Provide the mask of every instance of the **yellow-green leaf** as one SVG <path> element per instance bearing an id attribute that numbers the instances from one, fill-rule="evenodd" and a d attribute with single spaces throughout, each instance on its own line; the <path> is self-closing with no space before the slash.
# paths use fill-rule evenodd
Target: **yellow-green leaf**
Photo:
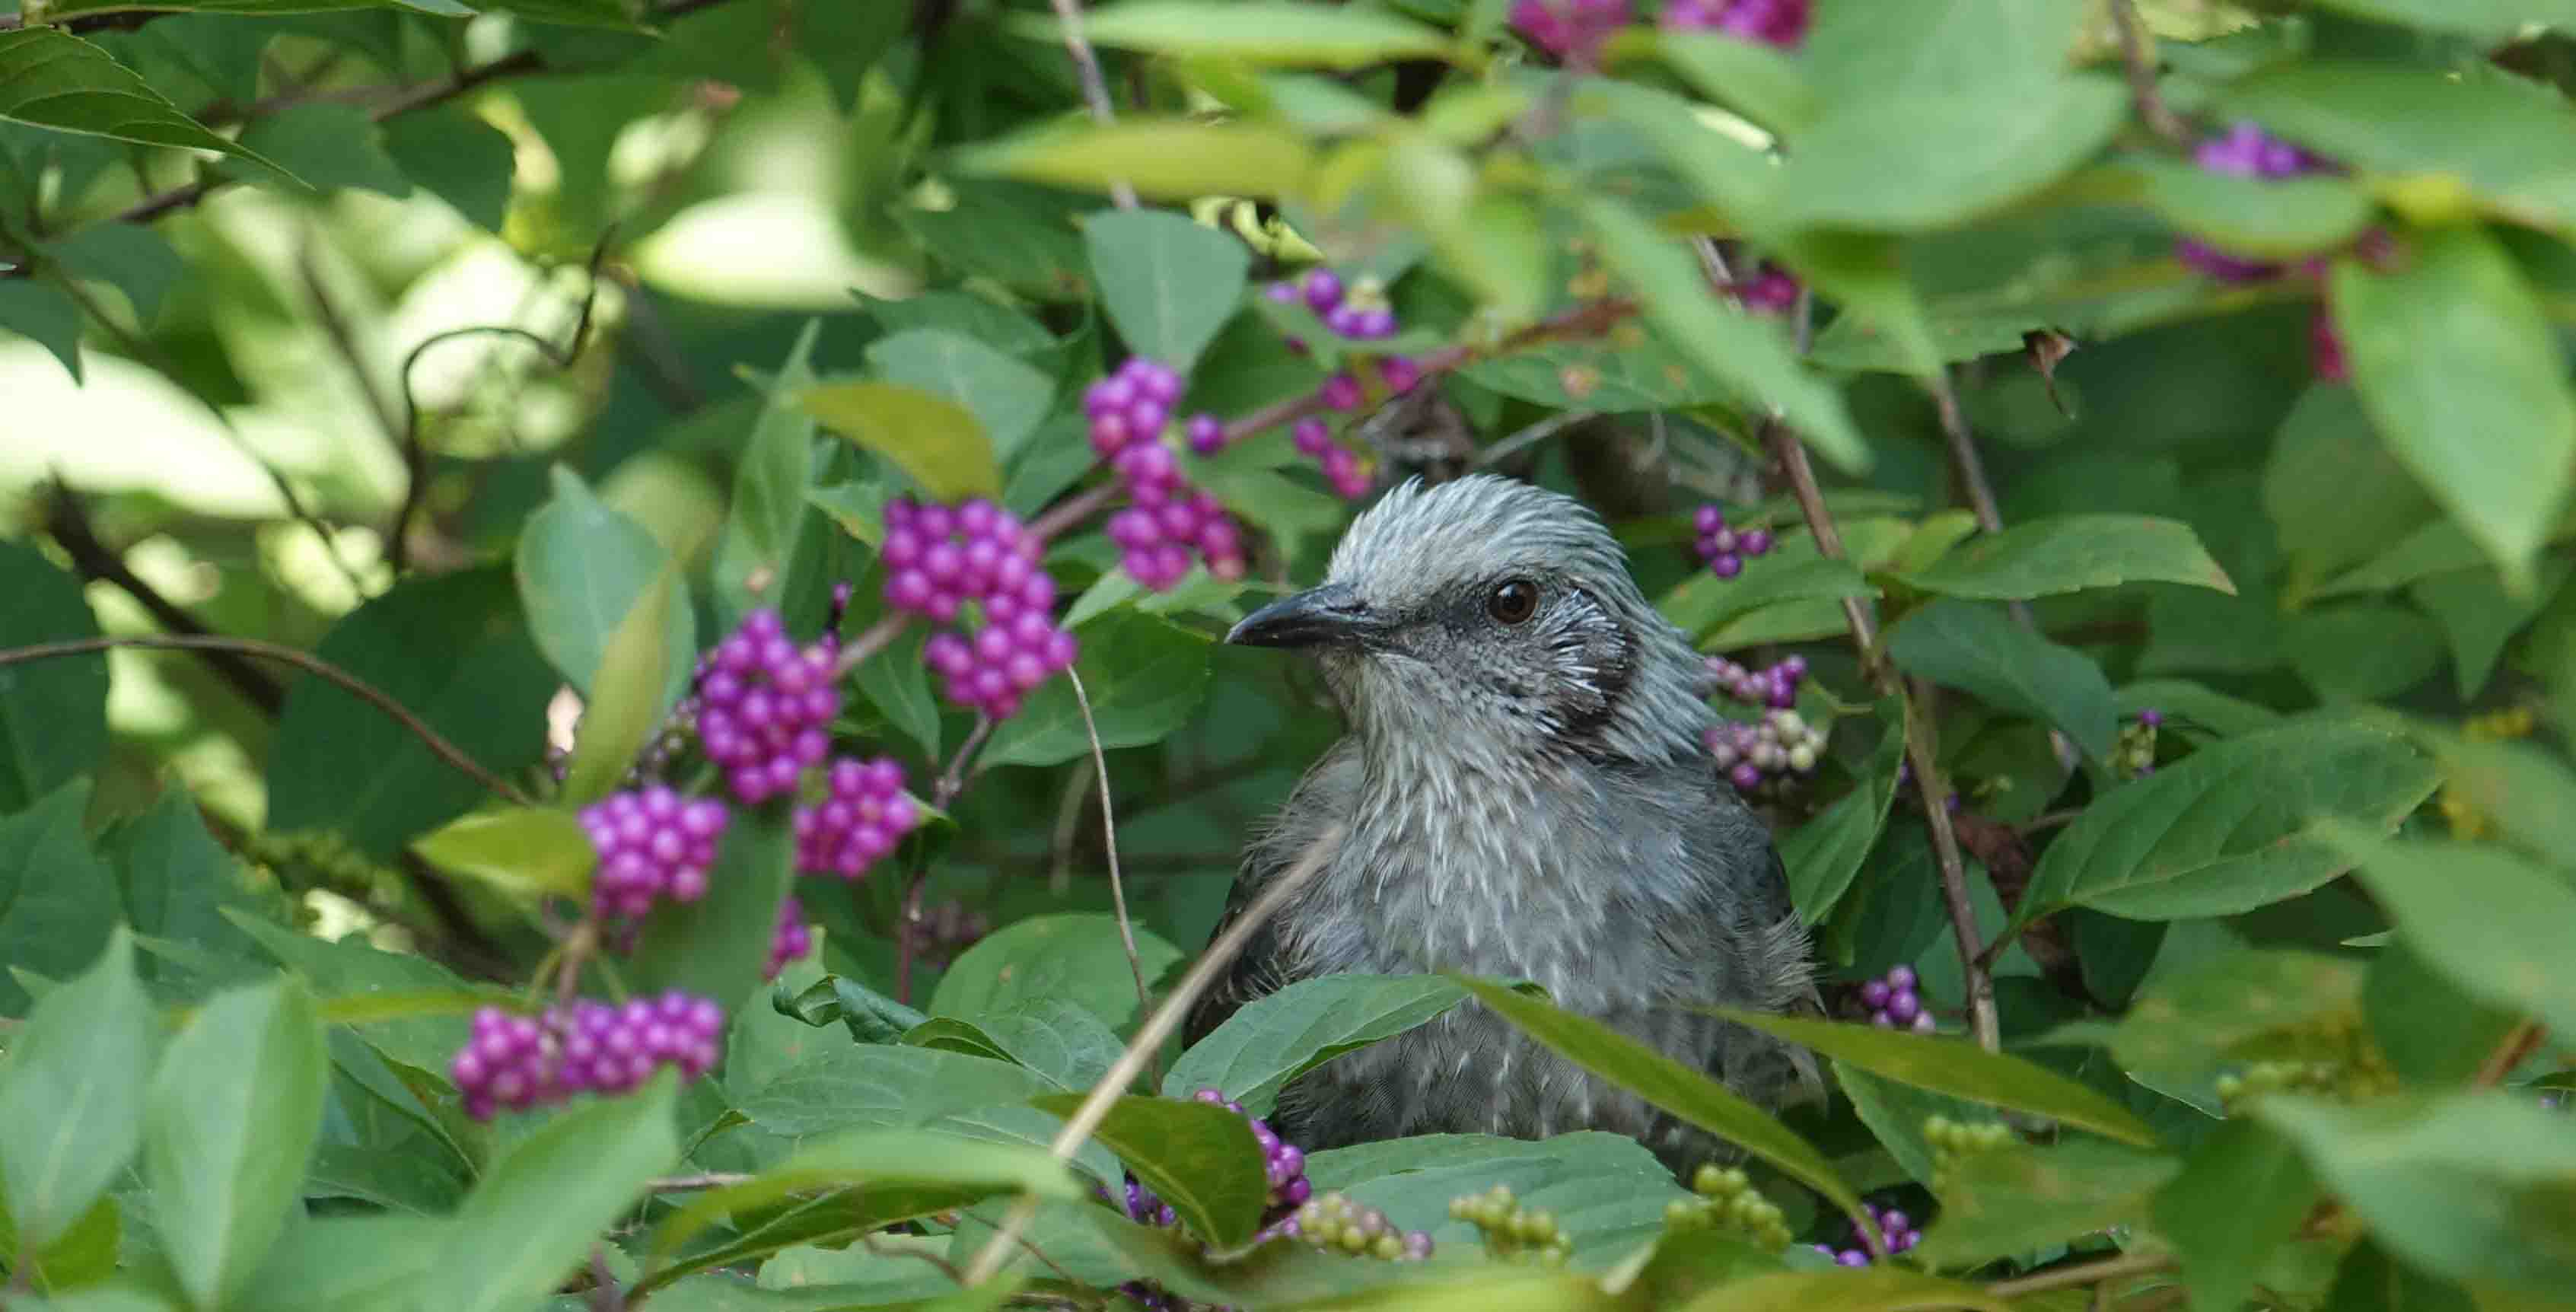
<path id="1" fill-rule="evenodd" d="M 608 794 L 626 774 L 662 716 L 664 692 L 669 682 L 667 632 L 674 600 L 673 566 L 669 565 L 643 590 L 611 633 L 593 678 L 563 791 L 568 801 L 585 804 Z"/>
<path id="2" fill-rule="evenodd" d="M 819 386 L 797 394 L 796 403 L 829 429 L 897 464 L 933 497 L 945 501 L 997 494 L 1001 484 L 995 453 L 982 427 L 967 410 L 952 401 L 915 388 L 883 382 L 850 382 Z"/>
<path id="3" fill-rule="evenodd" d="M 512 807 L 464 816 L 421 838 L 414 846 L 420 857 L 441 869 L 480 878 L 508 891 L 579 898 L 587 892 L 597 855 L 579 821 L 568 811 L 539 807 Z M 658 634 L 658 622 L 643 632 Z"/>

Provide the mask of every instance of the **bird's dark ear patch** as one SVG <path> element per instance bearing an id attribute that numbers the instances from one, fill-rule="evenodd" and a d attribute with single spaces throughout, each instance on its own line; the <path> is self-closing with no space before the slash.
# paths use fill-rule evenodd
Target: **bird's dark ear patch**
<path id="1" fill-rule="evenodd" d="M 1568 683 L 1560 718 L 1564 740 L 1577 751 L 1590 758 L 1607 754 L 1606 735 L 1624 707 L 1639 671 L 1640 643 L 1624 626 L 1603 612 L 1600 625 L 1579 647 L 1579 658 L 1590 670 L 1589 677 Z"/>

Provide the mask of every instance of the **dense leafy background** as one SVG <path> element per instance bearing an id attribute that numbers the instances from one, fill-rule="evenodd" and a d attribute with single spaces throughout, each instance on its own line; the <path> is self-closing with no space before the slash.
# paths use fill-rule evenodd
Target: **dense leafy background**
<path id="1" fill-rule="evenodd" d="M 0 1302 L 15 1310 L 1101 1307 L 1125 1281 L 1239 1307 L 2372 1309 L 2565 1307 L 2576 1284 L 2576 782 L 2570 322 L 2576 320 L 2576 10 L 2559 0 L 1823 0 L 1794 52 L 1638 20 L 1569 70 L 1514 33 L 1497 0 L 1112 0 L 1084 16 L 1115 123 L 1089 116 L 1056 8 L 1033 0 L 570 0 L 0 5 Z M 1336 731 L 1308 673 L 1214 640 L 1251 605 L 1315 577 L 1349 514 L 1282 431 L 1334 368 L 1372 381 L 1389 349 L 1439 370 L 1418 392 L 1333 420 L 1379 482 L 1488 466 L 1582 495 L 1616 527 L 1650 596 L 1708 652 L 1814 667 L 1799 712 L 1831 735 L 1816 776 L 1766 803 L 1839 1005 L 1859 980 L 1912 967 L 1944 1034 L 1789 1024 L 1834 1076 L 1830 1102 L 1775 1116 L 1498 983 L 1414 975 L 1311 982 L 1158 1059 L 1085 1141 L 1055 1140 L 1211 934 L 1243 834 Z M 688 986 L 729 1011 L 722 1065 L 705 1079 L 476 1123 L 446 1072 L 476 1006 L 525 1000 L 586 892 L 591 854 L 566 810 L 617 785 L 710 643 L 764 604 L 809 637 L 853 581 L 849 634 L 879 623 L 884 504 L 906 491 L 1044 516 L 1093 725 L 1061 677 L 988 735 L 935 691 L 916 627 L 853 672 L 837 736 L 950 804 L 862 883 L 792 878 L 783 815 L 737 816 L 705 904 L 657 914 L 599 991 Z M 1259 1113 L 1298 1072 L 1459 1006 L 1491 1008 L 1735 1143 L 1800 1242 L 1781 1252 L 1665 1218 L 1685 1188 L 1616 1136 L 1422 1138 L 1315 1154 L 1310 1177 L 1440 1241 L 1432 1264 L 1368 1262 L 1280 1244 L 1230 1262 L 1090 1202 L 1132 1170 L 1219 1248 L 1249 1234 L 1261 1189 L 1250 1137 L 1224 1113 L 1147 1096 L 1215 1084 Z M 1190 474 L 1247 527 L 1251 574 L 1150 593 L 1116 570 L 1080 395 L 1131 353 L 1184 370 L 1187 403 L 1248 430 Z M 1574 1247 L 1565 1269 L 1487 1260 L 1449 1200 L 1500 1184 L 1553 1213 Z M 1260 289 L 1319 260 L 1386 287 L 1402 333 L 1357 345 Z M 2341 166 L 2266 183 L 2196 168 L 2191 143 L 2247 119 Z M 1864 1196 L 1929 1223 L 1922 1248 L 1858 1272 L 1813 1253 Z M 405 712 L 256 650 L 29 651 L 106 636 L 213 635 L 312 653 Z M 1688 512 L 1711 499 L 1780 540 L 1730 581 L 1692 559 Z M 1698 258 L 1794 274 L 1813 296 L 1791 313 L 1745 311 Z M 821 949 L 766 988 L 757 970 L 792 884 Z M 2229 285 L 2175 258 L 2182 235 L 2286 270 Z M 1028 1245 L 973 1291 L 955 1281 L 1017 1205 Z M 1095 728 L 1137 957 L 1113 915 Z M 1973 1153 L 1934 1120 L 2012 1128 Z"/>

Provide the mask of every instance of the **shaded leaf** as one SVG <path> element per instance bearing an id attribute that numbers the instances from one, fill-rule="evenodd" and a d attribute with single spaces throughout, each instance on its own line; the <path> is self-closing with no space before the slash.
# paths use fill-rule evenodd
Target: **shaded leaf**
<path id="1" fill-rule="evenodd" d="M 1083 222 L 1097 290 L 1107 314 L 1131 349 L 1187 376 L 1201 352 L 1239 307 L 1251 259 L 1243 243 L 1220 231 L 1167 212 L 1140 210 L 1096 213 Z"/>
<path id="2" fill-rule="evenodd" d="M 136 975 L 130 935 L 120 928 L 91 968 L 38 1000 L 24 1027 L 12 1033 L 5 1064 L 0 1064 L 0 1174 L 17 1245 L 42 1251 L 70 1232 L 122 1172 L 141 1144 L 149 1072 L 160 1040 L 160 1022 Z"/>
<path id="3" fill-rule="evenodd" d="M 1336 974 L 1296 982 L 1244 1005 L 1176 1060 L 1162 1087 L 1168 1096 L 1189 1097 L 1202 1088 L 1213 1088 L 1241 1104 L 1250 1115 L 1269 1116 L 1281 1089 L 1299 1076 L 1341 1054 L 1402 1033 L 1436 1018 L 1465 999 L 1459 986 L 1438 976 Z"/>
<path id="4" fill-rule="evenodd" d="M 729 1016 L 761 987 L 761 974 L 776 934 L 780 909 L 794 878 L 795 843 L 787 819 L 774 808 L 737 808 L 720 839 L 715 863 L 708 871 L 706 896 L 692 905 L 661 900 L 643 922 L 641 936 L 624 969 L 629 984 L 643 994 L 675 989 L 714 1000 Z"/>
<path id="5" fill-rule="evenodd" d="M 1942 1180 L 1939 1215 L 1914 1253 L 1929 1266 L 1957 1269 L 2029 1252 L 2112 1227 L 2144 1221 L 2157 1190 L 2175 1177 L 2183 1164 L 2171 1157 L 2079 1139 L 2044 1148 L 2014 1143 L 1997 1150 L 1971 1153 L 1958 1160 Z"/>
<path id="6" fill-rule="evenodd" d="M 143 1159 L 157 1238 L 184 1291 L 201 1310 L 227 1305 L 250 1280 L 286 1226 L 322 1125 L 328 1068 L 323 1031 L 312 997 L 298 981 L 287 977 L 264 986 L 222 993 L 198 1009 L 165 1049 L 150 1086 Z"/>
<path id="7" fill-rule="evenodd" d="M 1115 749 L 1155 743 L 1186 723 L 1202 703 L 1208 682 L 1209 643 L 1163 619 L 1132 611 L 1110 613 L 1075 631 L 1080 648 L 1074 671 L 1082 678 L 1103 748 Z M 1058 676 L 1032 691 L 1018 713 L 996 727 L 979 760 L 984 768 L 1008 764 L 1048 766 L 1087 756 L 1091 740 L 1070 683 Z"/>
<path id="8" fill-rule="evenodd" d="M 0 665 L 0 814 L 22 810 L 76 776 L 93 769 L 106 752 L 108 672 L 105 654 Z M 0 542 L 0 648 L 98 637 L 100 630 L 78 582 L 27 544 Z"/>
<path id="9" fill-rule="evenodd" d="M 114 873 L 93 849 L 82 823 L 93 791 L 87 778 L 75 778 L 13 815 L 0 818 L 0 961 L 15 969 L 59 980 L 88 969 L 109 936 L 120 910 Z M 22 983 L 0 977 L 0 1015 L 27 1015 L 28 995 Z"/>
<path id="10" fill-rule="evenodd" d="M 1908 672 L 1938 684 L 1972 693 L 1998 708 L 2024 714 L 2063 730 L 2089 757 L 2099 761 L 2109 754 L 2114 735 L 2111 690 L 2098 665 L 2083 654 L 2051 642 L 2008 618 L 1996 607 L 1944 600 L 1921 608 L 1896 625 L 1886 636 L 1888 656 Z"/>
<path id="11" fill-rule="evenodd" d="M 599 1235 L 637 1201 L 646 1182 L 671 1167 L 680 1156 L 673 1126 L 677 1073 L 666 1069 L 638 1090 L 617 1098 L 596 1100 L 558 1115 L 519 1141 L 488 1170 L 453 1218 L 437 1261 L 418 1295 L 423 1304 L 457 1312 L 517 1312 L 534 1304 L 586 1260 Z"/>
<path id="12" fill-rule="evenodd" d="M 2576 1033 L 2576 982 L 2562 966 L 2576 957 L 2576 893 L 2564 879 L 2490 846 L 2452 841 L 2384 842 L 2377 833 L 2350 825 L 2328 824 L 2325 836 L 2357 866 L 2355 874 L 2396 924 L 2401 938 L 2428 966 L 2473 996 L 2535 1018 L 2561 1033 Z"/>
<path id="13" fill-rule="evenodd" d="M 846 1134 L 806 1144 L 785 1161 L 746 1181 L 699 1193 L 656 1228 L 652 1245 L 657 1263 L 669 1261 L 708 1226 L 802 1192 L 828 1187 L 855 1187 L 894 1201 L 908 1196 L 944 1198 L 908 1216 L 955 1207 L 1004 1190 L 1071 1199 L 1085 1196 L 1064 1165 L 1042 1150 L 1000 1143 L 976 1142 L 914 1130 L 880 1130 Z M 892 1209 L 871 1206 L 878 1215 Z"/>
<path id="14" fill-rule="evenodd" d="M 184 115 L 157 91 L 98 46 L 52 27 L 32 26 L 0 33 L 0 118 L 44 128 L 97 135 L 142 144 L 216 151 L 276 168 L 257 153 L 211 131 Z"/>
<path id="15" fill-rule="evenodd" d="M 2197 1305 L 2235 1306 L 2252 1294 L 2257 1277 L 2278 1246 L 2292 1237 L 2320 1199 L 2319 1185 L 2288 1141 L 2254 1121 L 2229 1119 L 2198 1145 L 2180 1174 L 2158 1190 L 2152 1212 L 2155 1228 L 2180 1250 L 2184 1279 Z"/>
<path id="16" fill-rule="evenodd" d="M 793 1138 L 857 1129 L 899 1128 L 924 1124 L 956 1109 L 1019 1102 L 1059 1091 L 1043 1077 L 1010 1063 L 933 1049 L 896 1045 L 861 1045 L 824 1052 L 805 1060 L 740 1097 L 739 1109 L 752 1123 Z"/>
<path id="17" fill-rule="evenodd" d="M 1086 1089 L 1104 1078 L 1123 1050 L 1125 1044 L 1096 1014 L 1062 997 L 1032 997 L 1002 1011 L 982 1013 L 971 1021 L 953 1017 L 934 1017 L 904 1035 L 904 1043 L 942 1048 L 1005 1059 L 1041 1075 L 1062 1089 Z"/>
<path id="18" fill-rule="evenodd" d="M 1998 533 L 1974 537 L 1942 554 L 1927 565 L 1901 571 L 1898 576 L 1913 587 L 1945 596 L 1993 600 L 2030 598 L 2141 581 L 2160 581 L 2198 586 L 2233 594 L 2235 586 L 2188 525 L 2177 521 L 2130 515 L 2076 514 L 2026 521 Z"/>
<path id="19" fill-rule="evenodd" d="M 928 1007 L 933 1014 L 974 1019 L 1011 1010 L 1027 1001 L 1040 998 L 1065 998 L 1092 1012 L 1113 1028 L 1123 1029 L 1138 1011 L 1135 990 L 1116 919 L 1106 914 L 1037 915 L 1006 926 L 962 952 L 943 974 Z M 1142 974 L 1150 983 L 1182 956 L 1179 950 L 1146 928 L 1133 929 Z"/>
<path id="20" fill-rule="evenodd" d="M 1241 1247 L 1258 1230 L 1270 1190 L 1262 1151 L 1245 1117 L 1212 1102 L 1130 1095 L 1115 1101 L 1091 1137 L 1108 1146 L 1140 1180 L 1175 1210 L 1182 1225 L 1203 1240 L 1223 1250 Z M 1063 1092 L 1030 1099 L 1033 1106 L 1069 1118 L 1089 1095 Z"/>
<path id="21" fill-rule="evenodd" d="M 550 470 L 552 498 L 528 519 L 514 555 L 515 576 L 532 636 L 562 676 L 586 696 L 595 696 L 594 682 L 624 620 L 649 598 L 670 564 L 668 553 L 646 528 L 601 501 L 572 469 L 559 465 Z M 675 604 L 665 612 L 663 674 L 653 714 L 657 716 L 685 686 L 696 654 L 693 612 Z"/>
<path id="22" fill-rule="evenodd" d="M 1822 922 L 1840 901 L 1876 843 L 1898 789 L 1899 766 L 1903 758 L 1903 699 L 1887 698 L 1875 707 L 1883 727 L 1880 743 L 1863 767 L 1854 788 L 1777 844 L 1793 901 L 1803 922 L 1811 927 Z"/>

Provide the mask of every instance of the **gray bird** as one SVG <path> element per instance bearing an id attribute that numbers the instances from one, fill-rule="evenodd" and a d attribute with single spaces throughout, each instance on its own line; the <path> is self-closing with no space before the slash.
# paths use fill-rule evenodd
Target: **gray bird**
<path id="1" fill-rule="evenodd" d="M 1326 584 L 1263 607 L 1233 628 L 1227 642 L 1311 650 L 1350 730 L 1305 775 L 1276 817 L 1251 839 L 1225 915 L 1228 922 L 1337 825 L 1342 835 L 1306 888 L 1264 927 L 1191 1015 L 1184 1036 L 1193 1043 L 1248 1001 L 1300 980 L 1341 972 L 1404 974 L 1446 969 L 1538 981 L 1560 1005 L 1603 1021 L 1767 1104 L 1816 1091 L 1817 1075 L 1807 1054 L 1684 1006 L 1709 1002 L 1781 1012 L 1813 1007 L 1810 953 L 1766 829 L 1724 781 L 1700 738 L 1714 715 L 1696 691 L 1703 666 L 1684 637 L 1645 600 L 1603 524 L 1572 498 L 1480 474 L 1431 487 L 1408 481 L 1359 518 L 1334 550 Z M 1273 1124 L 1310 1150 L 1435 1131 L 1533 1137 L 1597 1128 L 1635 1136 L 1678 1170 L 1731 1149 L 1556 1056 L 1472 1002 L 1402 1036 L 1334 1059 L 1283 1090 Z"/>

